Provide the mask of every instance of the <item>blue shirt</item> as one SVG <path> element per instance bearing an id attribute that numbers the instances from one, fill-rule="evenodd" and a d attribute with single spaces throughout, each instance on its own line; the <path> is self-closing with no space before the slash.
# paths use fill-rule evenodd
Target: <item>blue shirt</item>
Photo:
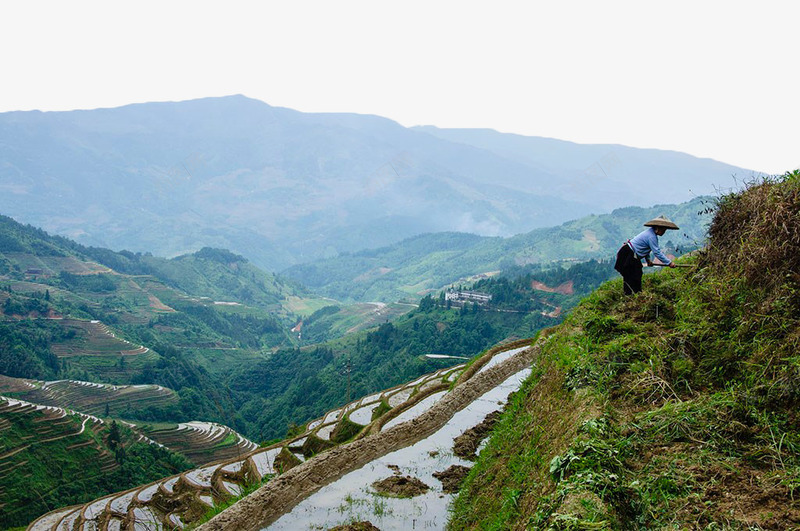
<path id="1" fill-rule="evenodd" d="M 629 243 L 637 257 L 648 258 L 651 252 L 659 259 L 661 263 L 667 265 L 671 262 L 663 253 L 660 249 L 658 243 L 658 238 L 653 227 L 648 228 L 630 240 Z"/>

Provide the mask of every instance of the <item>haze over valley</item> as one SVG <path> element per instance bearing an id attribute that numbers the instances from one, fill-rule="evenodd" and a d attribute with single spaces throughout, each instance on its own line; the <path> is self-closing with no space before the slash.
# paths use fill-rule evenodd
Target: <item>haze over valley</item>
<path id="1" fill-rule="evenodd" d="M 262 268 L 276 273 L 292 265 L 388 245 L 418 234 L 448 231 L 506 237 L 620 207 L 682 202 L 730 188 L 753 173 L 748 170 L 675 152 L 637 149 L 614 145 L 582 145 L 556 140 L 498 133 L 490 130 L 448 130 L 429 127 L 407 128 L 383 117 L 363 115 L 301 113 L 237 95 L 180 102 L 139 104 L 110 109 L 61 112 L 13 112 L 0 114 L 0 213 L 88 245 L 173 257 L 208 247 L 224 248 L 246 257 Z"/>

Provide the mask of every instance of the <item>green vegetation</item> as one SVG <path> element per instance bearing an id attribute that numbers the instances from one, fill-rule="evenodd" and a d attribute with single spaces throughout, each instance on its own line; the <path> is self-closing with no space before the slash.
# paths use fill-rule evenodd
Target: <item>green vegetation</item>
<path id="1" fill-rule="evenodd" d="M 388 321 L 392 321 L 414 309 L 417 305 L 408 303 L 392 303 L 388 304 L 376 303 L 356 303 L 347 305 L 331 305 L 325 306 L 303 319 L 298 341 L 301 345 L 316 344 L 375 327 Z"/>
<path id="2" fill-rule="evenodd" d="M 514 271 L 514 276 L 482 279 L 473 287 L 494 295 L 496 303 L 485 307 L 446 305 L 441 294 L 424 298 L 419 308 L 406 304 L 364 304 L 353 306 L 307 304 L 302 329 L 297 335 L 288 332 L 300 319 L 280 312 L 276 301 L 294 288 L 270 291 L 279 281 L 255 270 L 238 255 L 210 248 L 168 261 L 147 255 L 87 248 L 8 221 L 0 231 L 21 248 L 31 249 L 39 238 L 62 255 L 37 268 L 43 274 L 34 278 L 21 267 L 4 281 L 7 306 L 20 305 L 71 318 L 51 321 L 24 319 L 7 324 L 9 330 L 40 330 L 36 342 L 14 340 L 16 348 L 0 355 L 0 363 L 17 368 L 5 374 L 46 379 L 68 378 L 119 384 L 159 384 L 177 392 L 178 401 L 138 404 L 117 413 L 130 420 L 172 422 L 200 419 L 224 423 L 258 442 L 282 436 L 291 423 L 305 421 L 357 397 L 408 381 L 451 362 L 423 358 L 424 353 L 459 354 L 482 351 L 501 340 L 532 336 L 536 330 L 560 321 L 556 307 L 566 309 L 611 273 L 608 263 L 592 262 L 548 270 L 532 266 Z M 572 280 L 575 293 L 550 293 L 532 288 L 533 280 L 555 286 Z M 252 291 L 253 305 L 224 293 L 241 293 L 242 285 Z M 9 258 L 11 263 L 44 259 L 43 255 L 15 254 Z M 120 351 L 135 351 L 141 344 L 150 350 L 132 355 L 120 355 Z M 299 298 L 288 294 L 288 305 L 298 309 Z M 350 385 L 343 375 L 350 370 Z M 444 246 L 451 236 L 442 235 Z M 214 304 L 216 298 L 229 304 Z"/>
<path id="3" fill-rule="evenodd" d="M 1 323 L 8 348 L 0 349 L 0 363 L 14 376 L 48 379 L 70 378 L 121 384 L 158 384 L 176 391 L 170 401 L 137 403 L 115 413 L 126 419 L 154 422 L 175 422 L 196 419 L 225 423 L 257 442 L 281 436 L 295 423 L 302 423 L 355 398 L 397 385 L 453 363 L 426 358 L 424 354 L 455 354 L 480 352 L 500 342 L 534 335 L 539 329 L 559 323 L 564 312 L 613 273 L 607 261 L 566 262 L 549 266 L 518 265 L 508 273 L 460 281 L 452 288 L 474 290 L 493 295 L 490 304 L 448 302 L 443 293 L 429 293 L 415 309 L 411 304 L 366 304 L 348 306 L 320 299 L 302 300 L 300 289 L 256 270 L 240 257 L 227 251 L 208 249 L 168 261 L 146 255 L 89 248 L 8 222 L 0 228 L 16 252 L 0 247 L 6 275 L 0 279 L 0 301 L 5 309 Z M 354 437 L 359 427 L 353 423 L 334 435 L 338 442 Z M 303 317 L 301 337 L 288 332 Z M 422 260 L 418 272 L 433 265 Z M 417 281 L 416 291 L 427 287 Z"/>
<path id="4" fill-rule="evenodd" d="M 228 383 L 243 424 L 236 424 L 237 429 L 259 440 L 269 439 L 282 435 L 291 423 L 307 421 L 352 399 L 412 380 L 423 374 L 453 364 L 451 359 L 436 360 L 425 358 L 430 353 L 456 355 L 480 352 L 503 340 L 533 336 L 539 329 L 559 322 L 562 317 L 545 315 L 558 305 L 568 309 L 579 297 L 578 293 L 587 293 L 611 274 L 609 263 L 591 262 L 568 269 L 529 272 L 512 279 L 501 277 L 483 280 L 477 284 L 484 292 L 497 295 L 499 303 L 482 306 L 471 304 L 460 307 L 446 304 L 444 295 L 424 298 L 418 308 L 391 322 L 385 322 L 376 328 L 308 348 L 281 350 L 231 373 Z M 532 288 L 532 281 L 542 278 L 559 285 L 570 280 L 574 269 L 581 280 L 573 284 L 577 292 L 570 294 L 548 293 Z M 319 311 L 323 315 L 335 309 Z"/>
<path id="5" fill-rule="evenodd" d="M 529 264 L 548 264 L 567 260 L 610 259 L 624 241 L 642 229 L 642 221 L 668 212 L 682 229 L 675 234 L 671 234 L 661 243 L 664 249 L 677 254 L 685 253 L 702 245 L 709 220 L 707 205 L 710 198 L 697 198 L 681 205 L 658 205 L 648 208 L 630 207 L 618 209 L 609 214 L 588 216 L 553 227 L 538 229 L 509 238 L 491 238 L 459 233 L 439 233 L 416 236 L 385 248 L 362 251 L 291 267 L 284 274 L 314 289 L 317 293 L 343 301 L 394 301 L 406 298 L 415 300 L 428 292 L 475 275 L 501 271 L 507 273 Z"/>
<path id="6" fill-rule="evenodd" d="M 48 347 L 55 341 L 68 338 L 69 333 L 53 322 L 37 320 L 35 321 L 21 321 L 13 324 L 0 321 L 0 374 L 15 377 L 52 378 L 59 373 L 60 366 L 57 358 Z"/>
<path id="7" fill-rule="evenodd" d="M 0 373 L 10 376 L 51 380 L 72 379 L 118 384 L 159 384 L 177 390 L 180 401 L 159 406 L 132 404 L 122 414 L 129 419 L 179 421 L 198 418 L 232 424 L 236 415 L 230 394 L 222 392 L 224 379 L 232 369 L 264 356 L 270 349 L 294 345 L 288 331 L 297 318 L 281 308 L 282 299 L 291 293 L 295 299 L 301 291 L 273 276 L 260 271 L 241 257 L 223 250 L 207 249 L 171 260 L 138 254 L 85 247 L 4 217 L 0 218 L 0 256 L 6 273 L 0 280 Z"/>
<path id="8" fill-rule="evenodd" d="M 455 503 L 450 528 L 457 529 L 786 529 L 800 525 L 800 508 L 796 501 L 800 484 L 800 427 L 797 414 L 800 403 L 800 281 L 795 262 L 800 249 L 800 173 L 752 184 L 745 191 L 720 197 L 706 248 L 684 263 L 696 265 L 693 270 L 672 270 L 646 276 L 643 293 L 624 298 L 619 279 L 609 282 L 581 303 L 564 323 L 539 341 L 541 353 L 521 392 L 515 395 Z"/>
<path id="9" fill-rule="evenodd" d="M 215 505 L 209 508 L 203 516 L 196 521 L 187 526 L 185 529 L 190 530 L 195 529 L 210 520 L 215 516 L 255 491 L 270 480 L 273 476 L 266 476 L 259 482 L 253 482 L 245 485 L 240 495 L 229 497 L 222 502 L 213 504 Z"/>
<path id="10" fill-rule="evenodd" d="M 170 475 L 190 469 L 193 465 L 181 456 L 158 446 L 137 442 L 138 434 L 119 424 L 93 424 L 73 415 L 61 417 L 39 411 L 19 411 L 4 406 L 2 416 L 5 425 L 0 431 L 0 442 L 2 469 L 0 476 L 0 490 L 3 494 L 0 515 L 0 528 L 23 525 L 54 508 L 86 502 L 110 493 L 128 489 Z M 82 422 L 87 427 L 81 432 Z"/>

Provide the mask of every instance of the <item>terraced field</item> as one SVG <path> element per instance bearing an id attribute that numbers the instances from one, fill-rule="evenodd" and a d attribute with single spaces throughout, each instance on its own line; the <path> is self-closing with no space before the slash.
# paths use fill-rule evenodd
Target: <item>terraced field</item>
<path id="1" fill-rule="evenodd" d="M 59 357 L 86 356 L 133 356 L 147 353 L 149 349 L 141 345 L 135 345 L 126 340 L 119 338 L 104 324 L 99 321 L 93 320 L 64 319 L 59 322 L 64 327 L 75 332 L 75 338 L 58 344 L 53 344 L 51 348 L 54 354 Z"/>
<path id="2" fill-rule="evenodd" d="M 11 486 L 23 483 L 34 485 L 48 485 L 36 479 L 55 473 L 50 467 L 56 456 L 68 453 L 76 466 L 75 470 L 65 472 L 106 473 L 118 467 L 114 457 L 98 441 L 95 435 L 104 422 L 95 416 L 82 414 L 55 407 L 38 405 L 16 399 L 0 396 L 0 511 L 4 518 L 11 518 L 21 505 L 44 502 L 48 497 L 48 491 L 23 492 L 17 489 L 10 490 Z"/>
<path id="3" fill-rule="evenodd" d="M 163 407 L 177 402 L 178 398 L 175 392 L 170 389 L 157 385 L 123 385 L 119 386 L 71 380 L 60 380 L 47 382 L 12 378 L 0 375 L 0 393 L 13 394 L 33 403 L 75 410 L 84 413 L 99 416 L 108 414 L 113 417 L 135 417 L 135 412 L 151 407 Z"/>
<path id="4" fill-rule="evenodd" d="M 12 394 L 16 397 L 38 405 L 73 410 L 89 415 L 105 416 L 107 409 L 110 417 L 136 418 L 136 411 L 152 407 L 162 407 L 178 402 L 177 394 L 170 389 L 157 385 L 124 385 L 120 386 L 72 380 L 44 381 L 20 379 L 0 375 L 0 393 Z M 181 454 L 194 463 L 199 465 L 243 455 L 256 449 L 257 445 L 230 428 L 216 423 L 194 421 L 185 423 L 162 425 L 124 423 L 147 438 Z"/>
<path id="5" fill-rule="evenodd" d="M 208 422 L 193 421 L 159 428 L 151 428 L 145 425 L 140 427 L 148 437 L 181 454 L 197 465 L 203 465 L 211 462 L 234 458 L 244 455 L 256 449 L 258 445 L 247 439 L 227 426 Z"/>
<path id="6" fill-rule="evenodd" d="M 89 274 L 108 273 L 112 271 L 107 267 L 90 261 L 80 260 L 74 257 L 68 256 L 38 256 L 29 253 L 5 252 L 4 255 L 9 259 L 20 266 L 21 271 L 34 270 L 41 270 L 41 274 L 36 276 L 53 276 L 57 275 L 62 271 L 74 274 Z"/>
<path id="7" fill-rule="evenodd" d="M 272 521 L 323 485 L 385 453 L 411 444 L 430 434 L 481 394 L 531 363 L 527 353 L 530 341 L 526 340 L 490 350 L 468 368 L 462 365 L 441 370 L 424 376 L 410 383 L 367 396 L 336 409 L 309 423 L 302 434 L 267 447 L 254 450 L 248 454 L 207 464 L 202 467 L 77 507 L 61 509 L 44 515 L 29 526 L 29 530 L 54 530 L 72 526 L 83 529 L 113 529 L 180 528 L 197 522 L 213 506 L 237 497 L 277 475 L 285 475 L 287 480 L 270 482 L 235 508 L 250 528 Z M 223 517 L 222 523 L 208 523 L 210 529 L 237 528 Z"/>

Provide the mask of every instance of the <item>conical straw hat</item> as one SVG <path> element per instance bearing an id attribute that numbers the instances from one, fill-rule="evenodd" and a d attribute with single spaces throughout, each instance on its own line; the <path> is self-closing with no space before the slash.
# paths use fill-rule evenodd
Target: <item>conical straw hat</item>
<path id="1" fill-rule="evenodd" d="M 664 216 L 662 215 L 644 223 L 644 226 L 655 227 L 663 227 L 667 229 L 671 229 L 676 230 L 680 228 L 677 225 Z"/>

